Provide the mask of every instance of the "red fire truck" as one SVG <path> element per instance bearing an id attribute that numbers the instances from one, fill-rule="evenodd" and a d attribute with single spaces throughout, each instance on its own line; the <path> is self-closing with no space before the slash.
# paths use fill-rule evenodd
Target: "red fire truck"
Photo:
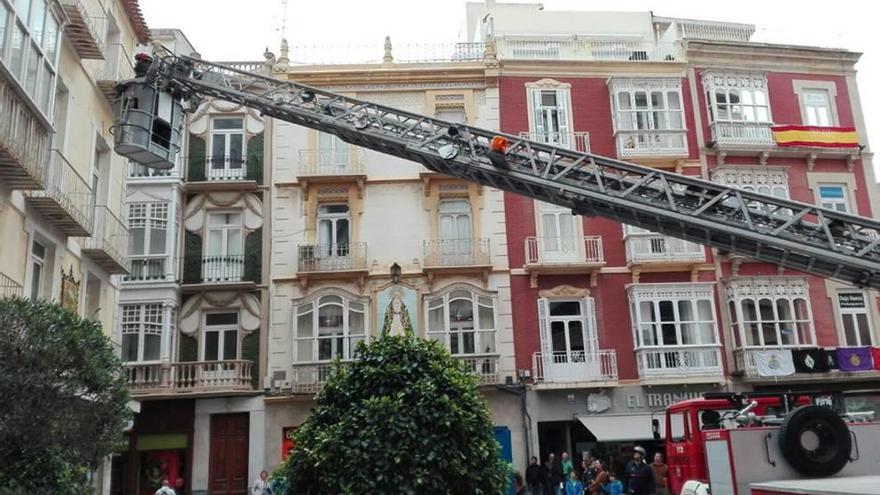
<path id="1" fill-rule="evenodd" d="M 809 392 L 776 393 L 726 393 L 706 394 L 703 398 L 684 401 L 671 405 L 666 412 L 666 451 L 669 468 L 669 490 L 677 495 L 778 495 L 799 494 L 880 495 L 880 423 L 874 421 L 874 412 L 847 413 L 845 394 Z M 659 420 L 654 424 L 655 432 L 659 432 Z"/>

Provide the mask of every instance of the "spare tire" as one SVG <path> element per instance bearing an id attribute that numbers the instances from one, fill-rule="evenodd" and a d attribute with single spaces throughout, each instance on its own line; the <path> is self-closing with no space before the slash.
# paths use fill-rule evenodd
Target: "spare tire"
<path id="1" fill-rule="evenodd" d="M 785 418 L 779 431 L 779 445 L 783 456 L 793 468 L 803 475 L 810 477 L 829 477 L 841 471 L 849 461 L 852 447 L 852 439 L 847 425 L 834 410 L 823 406 L 807 405 L 796 408 Z"/>

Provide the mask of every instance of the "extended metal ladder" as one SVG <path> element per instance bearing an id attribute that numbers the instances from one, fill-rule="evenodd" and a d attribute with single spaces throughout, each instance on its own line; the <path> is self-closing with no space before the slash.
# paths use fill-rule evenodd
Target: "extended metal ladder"
<path id="1" fill-rule="evenodd" d="M 166 54 L 156 56 L 144 81 L 194 105 L 207 96 L 255 108 L 264 115 L 336 135 L 346 142 L 423 164 L 431 170 L 570 208 L 577 215 L 600 216 L 755 259 L 864 287 L 880 289 L 880 222 L 807 204 L 741 190 L 707 181 L 464 125 L 450 123 L 302 85 L 191 58 Z M 503 149 L 491 144 L 500 135 L 509 143 Z"/>

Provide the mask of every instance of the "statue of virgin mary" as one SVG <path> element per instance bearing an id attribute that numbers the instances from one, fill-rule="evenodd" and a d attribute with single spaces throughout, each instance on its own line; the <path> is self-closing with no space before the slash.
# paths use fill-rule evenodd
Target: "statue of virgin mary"
<path id="1" fill-rule="evenodd" d="M 413 329 L 408 309 L 403 301 L 401 291 L 396 288 L 392 294 L 392 298 L 386 308 L 384 316 L 382 331 L 382 335 L 413 335 Z"/>

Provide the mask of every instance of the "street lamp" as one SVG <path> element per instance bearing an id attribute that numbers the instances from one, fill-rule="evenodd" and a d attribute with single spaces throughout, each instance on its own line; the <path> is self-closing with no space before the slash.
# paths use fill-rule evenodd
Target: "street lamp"
<path id="1" fill-rule="evenodd" d="M 391 279 L 393 284 L 397 285 L 400 281 L 402 270 L 400 266 L 396 263 L 393 263 L 390 268 Z"/>

